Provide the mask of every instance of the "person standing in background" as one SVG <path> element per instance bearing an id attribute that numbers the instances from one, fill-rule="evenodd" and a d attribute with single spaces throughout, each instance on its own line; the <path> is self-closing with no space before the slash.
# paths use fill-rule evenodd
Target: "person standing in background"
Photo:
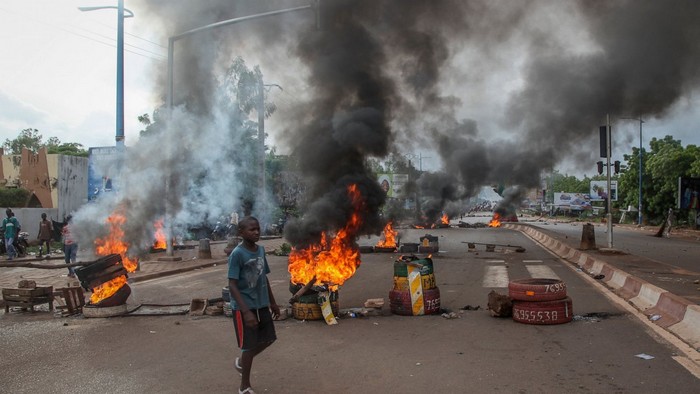
<path id="1" fill-rule="evenodd" d="M 14 245 L 14 239 L 18 234 L 20 230 L 20 225 L 18 221 L 14 216 L 14 214 L 9 207 L 6 211 L 7 217 L 3 220 L 2 225 L 2 230 L 4 233 L 6 251 L 7 251 L 8 260 L 12 260 L 17 254 Z"/>
<path id="2" fill-rule="evenodd" d="M 78 246 L 72 236 L 71 232 L 72 220 L 72 216 L 70 215 L 65 218 L 65 225 L 63 226 L 62 233 L 64 254 L 65 264 L 75 263 L 76 261 Z M 67 275 L 70 277 L 75 277 L 75 272 L 74 267 L 68 267 L 69 274 Z"/>
<path id="3" fill-rule="evenodd" d="M 42 251 L 45 244 L 46 246 L 46 253 L 47 257 L 50 256 L 50 244 L 53 232 L 53 226 L 51 220 L 48 220 L 46 213 L 42 213 L 41 216 L 42 220 L 40 221 L 39 228 L 38 239 L 40 243 L 39 246 L 39 259 L 42 255 Z"/>

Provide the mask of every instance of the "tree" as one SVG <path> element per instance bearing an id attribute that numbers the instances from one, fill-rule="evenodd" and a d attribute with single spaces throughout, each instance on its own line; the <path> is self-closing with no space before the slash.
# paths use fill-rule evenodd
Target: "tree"
<path id="1" fill-rule="evenodd" d="M 37 129 L 28 128 L 21 131 L 16 139 L 6 139 L 3 145 L 8 154 L 21 154 L 23 147 L 36 154 L 42 148 L 46 148 L 48 154 L 61 154 L 75 156 L 87 157 L 88 153 L 83 147 L 83 145 L 78 143 L 62 143 L 58 137 L 51 137 L 45 142 L 43 142 L 43 137 Z"/>
<path id="2" fill-rule="evenodd" d="M 680 140 L 676 140 L 671 136 L 667 135 L 662 139 L 653 138 L 650 142 L 651 151 L 644 156 L 644 186 L 643 191 L 644 213 L 653 223 L 663 220 L 668 209 L 676 207 L 678 188 L 678 178 L 691 176 L 698 173 L 693 170 L 699 166 L 700 149 L 692 144 L 684 149 Z"/>
<path id="3" fill-rule="evenodd" d="M 43 145 L 42 140 L 42 136 L 37 129 L 27 128 L 20 131 L 18 137 L 12 140 L 6 139 L 3 145 L 7 154 L 21 154 L 22 148 L 26 148 L 31 151 L 36 153 Z"/>

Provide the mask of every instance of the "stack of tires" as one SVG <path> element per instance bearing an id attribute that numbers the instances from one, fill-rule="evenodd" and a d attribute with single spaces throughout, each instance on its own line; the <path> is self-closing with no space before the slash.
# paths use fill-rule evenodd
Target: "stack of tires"
<path id="1" fill-rule="evenodd" d="M 568 323 L 573 319 L 572 300 L 567 295 L 565 283 L 559 279 L 539 278 L 529 278 L 510 281 L 508 286 L 509 296 L 513 301 L 513 320 L 520 323 L 542 325 L 548 325 Z"/>
<path id="2" fill-rule="evenodd" d="M 389 292 L 390 308 L 391 312 L 398 315 L 411 316 L 415 315 L 408 276 L 409 270 L 408 265 L 419 267 L 421 286 L 417 291 L 423 302 L 423 313 L 417 313 L 418 315 L 423 314 L 427 315 L 440 313 L 440 294 L 439 289 L 436 285 L 432 259 L 429 258 L 419 259 L 414 256 L 410 258 L 403 257 L 394 263 L 393 289 Z"/>
<path id="3" fill-rule="evenodd" d="M 292 314 L 295 319 L 300 320 L 324 320 L 321 308 L 321 300 L 318 291 L 311 289 L 306 294 L 299 296 L 296 302 L 292 303 Z M 338 291 L 331 291 L 329 294 L 329 299 L 332 311 L 335 316 L 339 316 L 339 312 Z M 290 293 L 294 294 L 301 289 L 304 285 L 290 283 Z"/>

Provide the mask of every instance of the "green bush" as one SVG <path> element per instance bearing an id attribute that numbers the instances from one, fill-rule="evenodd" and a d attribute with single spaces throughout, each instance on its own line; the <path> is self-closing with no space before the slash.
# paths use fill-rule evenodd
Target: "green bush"
<path id="1" fill-rule="evenodd" d="M 24 207 L 29 199 L 30 193 L 28 190 L 20 188 L 14 188 L 0 187 L 0 207 L 6 208 L 7 207 Z"/>

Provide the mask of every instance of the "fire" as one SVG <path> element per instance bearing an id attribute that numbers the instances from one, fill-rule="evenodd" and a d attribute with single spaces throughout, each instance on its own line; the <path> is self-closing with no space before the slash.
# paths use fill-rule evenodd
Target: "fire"
<path id="1" fill-rule="evenodd" d="M 127 278 L 123 275 L 102 284 L 94 288 L 90 300 L 91 304 L 96 304 L 101 301 L 108 298 L 116 293 L 121 287 L 127 283 Z"/>
<path id="2" fill-rule="evenodd" d="M 128 258 L 126 254 L 128 250 L 129 244 L 123 241 L 124 235 L 124 231 L 120 228 L 126 221 L 126 217 L 118 213 L 114 213 L 107 218 L 107 222 L 110 226 L 110 233 L 104 238 L 99 238 L 95 240 L 96 254 L 100 256 L 106 256 L 112 254 L 118 254 L 121 256 L 123 265 L 127 272 L 132 272 L 136 271 L 138 265 L 137 260 Z"/>
<path id="3" fill-rule="evenodd" d="M 414 225 L 412 226 L 416 229 L 425 229 L 425 227 L 420 225 Z"/>
<path id="4" fill-rule="evenodd" d="M 398 235 L 398 231 L 394 230 L 392 226 L 392 222 L 388 222 L 384 229 L 383 228 L 384 240 L 380 240 L 376 245 L 378 247 L 397 247 L 396 239 L 397 235 Z"/>
<path id="5" fill-rule="evenodd" d="M 449 218 L 447 214 L 443 214 L 441 218 L 441 223 L 445 225 L 449 225 Z"/>
<path id="6" fill-rule="evenodd" d="M 489 227 L 500 227 L 501 225 L 501 221 L 500 219 L 501 217 L 499 213 L 494 213 L 493 217 L 489 223 L 488 224 Z"/>
<path id="7" fill-rule="evenodd" d="M 155 230 L 154 237 L 155 238 L 153 246 L 154 249 L 166 249 L 166 239 L 165 234 L 163 230 L 163 221 L 161 218 L 154 223 Z"/>
<path id="8" fill-rule="evenodd" d="M 293 249 L 289 257 L 289 264 L 288 268 L 293 283 L 307 283 L 316 277 L 316 284 L 326 284 L 341 285 L 348 279 L 353 276 L 357 268 L 361 264 L 359 250 L 355 242 L 357 231 L 362 223 L 360 213 L 364 208 L 365 203 L 361 195 L 357 185 L 349 185 L 347 191 L 353 206 L 353 212 L 350 218 L 343 228 L 338 231 L 331 240 L 327 233 L 322 233 L 320 242 L 305 249 Z"/>

